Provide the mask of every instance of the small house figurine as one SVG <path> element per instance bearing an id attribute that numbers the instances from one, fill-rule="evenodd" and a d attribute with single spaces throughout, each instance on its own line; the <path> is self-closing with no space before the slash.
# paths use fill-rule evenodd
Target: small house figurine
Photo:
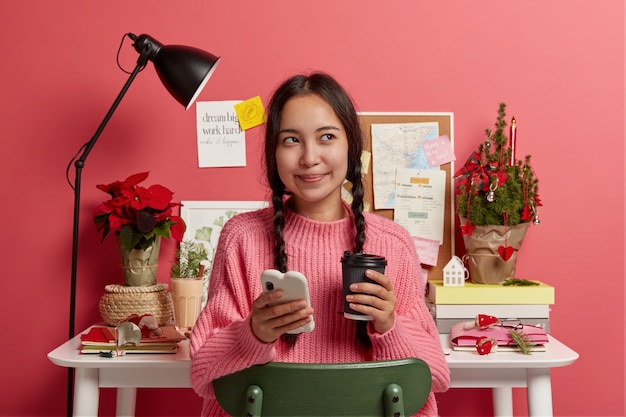
<path id="1" fill-rule="evenodd" d="M 468 271 L 465 267 L 462 260 L 457 256 L 453 256 L 443 269 L 443 286 L 464 286 L 465 281 L 468 275 Z"/>

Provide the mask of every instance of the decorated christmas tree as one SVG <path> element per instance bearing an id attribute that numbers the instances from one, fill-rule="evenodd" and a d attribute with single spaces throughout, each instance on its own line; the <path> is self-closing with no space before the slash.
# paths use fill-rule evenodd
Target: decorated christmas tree
<path id="1" fill-rule="evenodd" d="M 515 120 L 513 118 L 509 138 L 505 135 L 506 123 L 506 104 L 500 102 L 495 130 L 486 129 L 486 139 L 471 156 L 463 167 L 454 174 L 457 180 L 456 197 L 457 214 L 467 222 L 462 226 L 469 227 L 473 225 L 505 225 L 512 226 L 532 220 L 535 224 L 539 223 L 537 206 L 541 206 L 538 194 L 538 181 L 530 164 L 531 156 L 527 155 L 523 161 L 515 159 L 515 137 L 516 131 Z"/>

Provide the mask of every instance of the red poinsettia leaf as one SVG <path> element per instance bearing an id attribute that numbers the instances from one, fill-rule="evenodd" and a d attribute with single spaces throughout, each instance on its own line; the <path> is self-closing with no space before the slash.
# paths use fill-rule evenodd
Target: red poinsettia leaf
<path id="1" fill-rule="evenodd" d="M 524 221 L 530 221 L 532 218 L 530 208 L 528 205 L 525 205 L 521 216 L 521 220 Z"/>
<path id="2" fill-rule="evenodd" d="M 157 221 L 158 222 L 171 220 L 172 211 L 171 207 L 168 207 L 168 208 L 162 211 L 155 213 L 155 217 Z"/>
<path id="3" fill-rule="evenodd" d="M 133 188 L 139 183 L 145 180 L 148 176 L 149 172 L 144 172 L 136 174 L 130 176 L 123 181 L 116 181 L 112 183 L 108 184 L 104 184 L 96 185 L 96 189 L 97 188 L 109 194 L 114 198 L 126 193 L 132 192 Z"/>
<path id="4" fill-rule="evenodd" d="M 102 184 L 96 185 L 96 189 L 97 188 L 109 194 L 113 198 L 114 198 L 120 195 L 121 191 L 125 186 L 123 182 L 117 181 L 110 184 Z"/>
<path id="5" fill-rule="evenodd" d="M 514 252 L 514 248 L 510 246 L 501 246 L 498 248 L 498 252 L 500 256 L 504 261 L 508 261 L 511 257 Z"/>
<path id="6" fill-rule="evenodd" d="M 167 188 L 163 186 L 159 185 L 152 185 L 147 189 L 143 190 L 141 197 L 143 204 L 148 207 L 159 210 L 164 210 L 168 207 L 173 196 L 173 192 Z"/>
<path id="7" fill-rule="evenodd" d="M 140 183 L 146 179 L 148 178 L 149 172 L 142 172 L 140 173 L 134 174 L 125 179 L 123 183 L 128 187 L 133 187 Z"/>
<path id="8" fill-rule="evenodd" d="M 129 220 L 111 213 L 108 218 L 109 226 L 110 230 L 114 232 L 120 231 L 122 227 L 130 222 Z"/>
<path id="9" fill-rule="evenodd" d="M 540 199 L 538 194 L 536 194 L 535 197 L 535 202 L 537 205 L 538 206 L 543 206 L 543 205 Z"/>
<path id="10" fill-rule="evenodd" d="M 133 204 L 134 199 L 130 196 L 123 192 L 123 194 L 113 199 L 104 202 L 103 205 L 110 211 L 119 211 Z"/>
<path id="11" fill-rule="evenodd" d="M 94 219 L 107 214 L 112 210 L 109 209 L 105 203 L 101 203 L 94 209 L 93 215 Z"/>
<path id="12" fill-rule="evenodd" d="M 136 186 L 133 191 L 131 195 L 127 197 L 131 197 L 127 201 L 127 206 L 137 211 L 145 209 L 149 206 L 150 199 L 148 189 L 144 187 L 140 186 Z"/>
<path id="13" fill-rule="evenodd" d="M 171 216 L 170 220 L 174 222 L 170 227 L 171 237 L 178 241 L 182 241 L 186 227 L 186 226 L 182 218 L 178 216 Z"/>

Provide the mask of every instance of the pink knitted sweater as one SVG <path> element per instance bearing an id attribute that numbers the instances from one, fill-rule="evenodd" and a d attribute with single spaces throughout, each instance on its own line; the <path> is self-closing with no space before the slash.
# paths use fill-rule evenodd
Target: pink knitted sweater
<path id="1" fill-rule="evenodd" d="M 432 374 L 432 391 L 425 406 L 417 415 L 422 416 L 437 416 L 438 412 L 433 392 L 447 391 L 449 384 L 449 371 L 441 348 L 436 326 L 424 303 L 424 288 L 420 266 L 411 238 L 403 228 L 390 220 L 368 213 L 364 213 L 367 225 L 364 252 L 385 256 L 387 260 L 386 274 L 392 281 L 397 299 L 394 328 L 383 334 L 370 333 L 372 348 L 367 352 L 355 340 L 355 322 L 343 317 L 341 266 L 340 260 L 345 250 L 352 250 L 354 243 L 354 220 L 352 216 L 333 222 L 316 222 L 298 215 L 286 209 L 284 234 L 288 259 L 288 269 L 299 271 L 307 277 L 316 326 L 313 332 L 300 334 L 294 347 L 290 348 L 280 339 L 274 343 L 263 343 L 254 336 L 250 324 L 251 303 L 261 294 L 260 275 L 264 269 L 274 268 L 274 257 L 271 233 L 273 208 L 239 214 L 228 221 L 221 232 L 210 280 L 207 303 L 194 327 L 191 338 L 191 382 L 194 389 L 204 400 L 202 415 L 214 417 L 226 415 L 215 399 L 212 388 L 212 380 L 248 367 L 273 361 L 313 363 L 350 362 L 381 360 L 411 357 L 421 358 L 429 364 Z"/>

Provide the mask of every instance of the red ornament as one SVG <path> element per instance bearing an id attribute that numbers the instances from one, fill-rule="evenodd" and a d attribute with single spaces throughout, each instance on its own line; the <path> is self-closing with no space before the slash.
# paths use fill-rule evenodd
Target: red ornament
<path id="1" fill-rule="evenodd" d="M 479 355 L 487 355 L 493 351 L 497 351 L 497 342 L 494 338 L 489 338 L 486 336 L 481 336 L 476 342 L 476 350 Z"/>
<path id="2" fill-rule="evenodd" d="M 501 246 L 498 248 L 498 252 L 500 256 L 504 261 L 508 261 L 510 259 L 514 252 L 514 248 L 509 246 Z"/>
<path id="3" fill-rule="evenodd" d="M 498 323 L 500 321 L 494 316 L 492 316 L 484 314 L 478 314 L 476 318 L 476 327 L 480 329 L 485 329 L 493 325 Z"/>

